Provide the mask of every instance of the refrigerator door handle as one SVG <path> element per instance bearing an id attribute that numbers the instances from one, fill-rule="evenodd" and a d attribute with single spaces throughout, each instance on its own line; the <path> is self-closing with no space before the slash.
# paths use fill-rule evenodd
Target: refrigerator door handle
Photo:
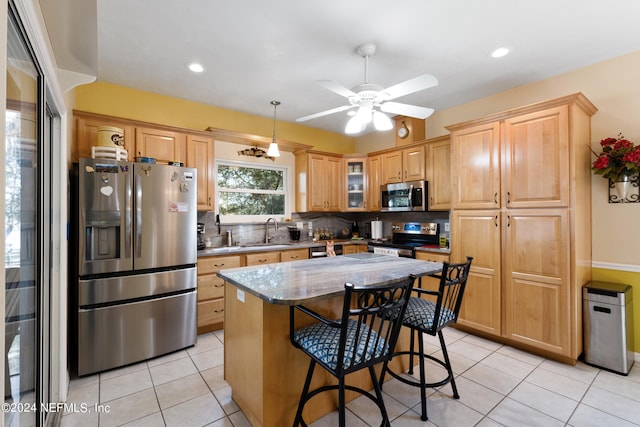
<path id="1" fill-rule="evenodd" d="M 135 239 L 135 258 L 141 258 L 142 236 L 142 184 L 141 179 L 135 179 L 135 214 L 136 212 L 135 231 L 136 236 Z"/>
<path id="2" fill-rule="evenodd" d="M 125 176 L 125 209 L 124 222 L 125 234 L 124 238 L 125 244 L 125 258 L 131 258 L 131 243 L 132 237 L 131 214 L 131 196 L 132 198 L 130 183 L 130 175 L 128 172 Z"/>

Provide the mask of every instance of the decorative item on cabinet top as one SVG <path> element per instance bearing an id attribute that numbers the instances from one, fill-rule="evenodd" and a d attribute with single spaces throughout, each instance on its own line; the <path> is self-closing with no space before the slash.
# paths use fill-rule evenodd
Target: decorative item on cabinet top
<path id="1" fill-rule="evenodd" d="M 632 142 L 628 140 L 620 133 L 617 138 L 608 137 L 601 140 L 602 153 L 591 152 L 597 157 L 592 166 L 594 173 L 600 175 L 609 180 L 609 203 L 636 203 L 640 202 L 640 187 L 639 182 L 640 162 L 640 146 L 635 146 Z"/>

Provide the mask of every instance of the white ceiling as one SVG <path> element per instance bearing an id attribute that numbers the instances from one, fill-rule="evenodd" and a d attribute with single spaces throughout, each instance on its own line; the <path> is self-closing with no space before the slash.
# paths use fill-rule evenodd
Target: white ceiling
<path id="1" fill-rule="evenodd" d="M 369 60 L 369 82 L 387 87 L 424 73 L 431 73 L 439 79 L 439 86 L 395 100 L 440 110 L 640 49 L 640 2 L 636 0 L 415 0 L 331 0 L 313 1 L 291 0 L 97 0 L 97 80 L 186 99 L 259 116 L 273 117 L 272 99 L 280 101 L 277 119 L 294 123 L 296 118 L 347 104 L 346 99 L 315 84 L 317 80 L 328 79 L 350 88 L 364 82 L 364 61 L 354 49 L 364 42 L 375 42 L 378 51 Z M 343 112 L 304 123 L 309 126 L 342 133 L 348 117 Z M 509 46 L 513 53 L 502 59 L 490 59 L 489 52 L 500 46 Z M 192 74 L 186 66 L 195 60 L 206 68 L 202 74 Z"/>

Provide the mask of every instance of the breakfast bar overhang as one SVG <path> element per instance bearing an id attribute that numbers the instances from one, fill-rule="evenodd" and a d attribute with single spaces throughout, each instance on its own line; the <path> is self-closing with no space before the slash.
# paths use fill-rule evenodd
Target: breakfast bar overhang
<path id="1" fill-rule="evenodd" d="M 224 361 L 225 379 L 231 387 L 234 400 L 254 426 L 279 427 L 292 424 L 308 366 L 308 357 L 292 346 L 289 339 L 289 306 L 302 304 L 324 315 L 337 317 L 341 311 L 345 283 L 363 286 L 390 282 L 413 274 L 419 277 L 433 275 L 443 270 L 441 263 L 366 253 L 219 270 L 218 276 L 225 280 Z M 305 408 L 305 420 L 312 421 L 336 409 L 336 396 L 330 393 L 323 393 L 313 398 L 313 403 Z M 348 382 L 365 389 L 371 388 L 370 380 L 365 371 L 348 376 Z M 334 379 L 326 372 L 316 372 L 311 386 L 334 383 Z M 406 347 L 409 335 L 404 331 L 397 345 Z M 393 359 L 399 365 L 407 361 Z M 304 326 L 301 318 L 297 327 Z M 353 394 L 346 398 L 351 399 L 357 395 Z"/>

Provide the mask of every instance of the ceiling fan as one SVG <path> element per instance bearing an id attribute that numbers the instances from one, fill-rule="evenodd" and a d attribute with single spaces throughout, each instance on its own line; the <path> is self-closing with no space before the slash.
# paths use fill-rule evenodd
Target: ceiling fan
<path id="1" fill-rule="evenodd" d="M 368 82 L 368 58 L 375 53 L 376 45 L 372 43 L 366 43 L 357 47 L 356 52 L 365 59 L 365 82 L 350 89 L 330 80 L 322 80 L 316 81 L 319 85 L 348 99 L 350 104 L 298 118 L 295 121 L 302 122 L 347 110 L 358 109 L 347 113 L 353 116 L 348 122 L 345 129 L 345 133 L 354 134 L 364 131 L 368 123 L 373 122 L 376 130 L 389 130 L 393 128 L 393 124 L 390 118 L 384 113 L 388 113 L 422 119 L 429 117 L 435 111 L 431 108 L 395 102 L 391 100 L 416 92 L 424 90 L 437 85 L 438 81 L 435 77 L 429 74 L 424 74 L 387 88 Z"/>

